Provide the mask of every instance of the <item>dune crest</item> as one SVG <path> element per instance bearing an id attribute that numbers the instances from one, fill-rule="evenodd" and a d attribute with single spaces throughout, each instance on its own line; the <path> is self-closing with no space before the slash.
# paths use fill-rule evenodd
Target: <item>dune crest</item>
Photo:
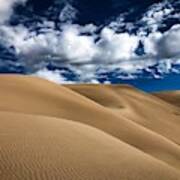
<path id="1" fill-rule="evenodd" d="M 62 86 L 35 77 L 3 75 L 0 78 L 0 124 L 0 147 L 2 147 L 0 153 L 0 169 L 3 180 L 10 179 L 56 179 L 58 176 L 61 179 L 129 179 L 150 179 L 168 179 L 166 180 L 180 179 L 180 128 L 178 112 L 178 107 L 156 97 L 137 90 L 130 86 L 92 85 L 70 85 Z"/>
<path id="2" fill-rule="evenodd" d="M 130 120 L 162 135 L 170 139 L 176 143 L 180 145 L 180 133 L 179 128 L 180 130 L 179 117 L 177 115 L 179 111 L 176 107 L 150 94 L 145 93 L 130 86 L 124 85 L 79 85 L 81 86 L 75 85 L 67 85 L 67 87 L 73 90 L 78 93 L 87 97 L 116 113 L 121 117 L 125 117 Z M 173 133 L 172 131 L 173 128 Z"/>

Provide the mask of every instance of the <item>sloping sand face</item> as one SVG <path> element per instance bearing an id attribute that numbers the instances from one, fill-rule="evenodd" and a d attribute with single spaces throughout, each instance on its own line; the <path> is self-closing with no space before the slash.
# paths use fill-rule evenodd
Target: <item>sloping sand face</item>
<path id="1" fill-rule="evenodd" d="M 125 117 L 130 120 L 135 122 L 170 139 L 179 144 L 180 142 L 180 133 L 179 128 L 180 130 L 179 116 L 177 116 L 179 109 L 170 104 L 159 99 L 151 95 L 138 90 L 130 86 L 120 85 L 83 85 L 79 86 L 75 85 L 67 85 L 67 87 L 97 102 L 112 111 L 117 113 L 121 117 Z M 178 99 L 176 101 L 180 102 Z M 173 128 L 173 133 L 172 131 Z"/>
<path id="2" fill-rule="evenodd" d="M 16 180 L 23 179 L 71 179 L 96 179 L 100 180 L 109 179 L 117 180 L 122 179 L 136 179 L 140 180 L 149 179 L 162 179 L 166 180 L 174 179 L 178 179 L 180 176 L 179 172 L 171 167 L 153 158 L 107 134 L 94 128 L 81 124 L 61 119 L 49 118 L 41 116 L 26 115 L 0 112 L 1 125 L 0 129 L 1 155 L 0 163 L 1 171 L 1 179 L 7 180 L 18 179 Z"/>
<path id="3" fill-rule="evenodd" d="M 171 104 L 176 105 L 174 106 L 180 107 L 180 91 L 176 91 L 172 92 L 168 92 L 154 93 L 154 95 L 160 98 L 165 101 L 166 101 Z"/>
<path id="4" fill-rule="evenodd" d="M 21 179 L 86 179 L 110 179 L 139 180 L 180 179 L 180 148 L 177 142 L 179 141 L 179 119 L 172 113 L 178 111 L 177 107 L 155 97 L 136 90 L 128 86 L 79 85 L 75 86 L 60 86 L 38 78 L 18 76 L 0 76 L 0 95 L 0 176 L 2 180 Z M 160 113 L 165 113 L 164 119 L 159 119 Z M 149 113 L 154 112 L 152 118 Z M 160 128 L 155 127 L 162 125 Z M 141 112 L 142 107 L 143 116 Z"/>

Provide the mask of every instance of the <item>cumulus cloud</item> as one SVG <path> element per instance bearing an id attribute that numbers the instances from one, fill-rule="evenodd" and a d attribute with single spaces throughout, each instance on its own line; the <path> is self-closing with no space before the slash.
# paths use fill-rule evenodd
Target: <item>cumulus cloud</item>
<path id="1" fill-rule="evenodd" d="M 13 7 L 15 4 L 16 3 L 24 3 L 28 0 L 0 0 L 0 24 L 4 23 L 6 21 L 10 19 L 8 18 L 12 15 L 13 11 Z"/>
<path id="2" fill-rule="evenodd" d="M 164 33 L 158 31 L 158 27 L 166 16 L 170 15 L 174 8 L 167 6 L 167 3 L 159 3 L 149 9 L 141 21 L 145 23 L 151 30 L 147 36 L 144 27 L 140 29 L 137 33 L 131 34 L 127 32 L 116 32 L 117 28 L 113 26 L 108 26 L 101 28 L 93 24 L 88 24 L 83 26 L 71 23 L 71 19 L 75 18 L 75 11 L 72 6 L 67 4 L 59 16 L 60 20 L 67 23 L 62 23 L 59 31 L 55 27 L 55 23 L 50 21 L 44 20 L 43 24 L 38 24 L 39 32 L 33 31 L 22 25 L 12 26 L 2 24 L 0 27 L 0 40 L 8 48 L 13 47 L 18 58 L 27 66 L 37 71 L 36 75 L 57 82 L 62 82 L 66 81 L 59 71 L 54 71 L 52 72 L 43 67 L 43 63 L 47 61 L 55 61 L 61 64 L 70 66 L 76 74 L 80 76 L 80 81 L 86 82 L 99 83 L 98 78 L 98 71 L 103 69 L 105 72 L 109 72 L 118 69 L 123 73 L 126 73 L 128 78 L 131 77 L 136 77 L 133 74 L 143 70 L 148 70 L 148 67 L 153 65 L 159 63 L 158 69 L 159 68 L 161 72 L 168 72 L 171 67 L 172 62 L 168 60 L 173 58 L 180 56 L 180 25 L 176 25 L 166 32 Z M 23 3 L 27 0 L 8 0 L 4 1 L 0 0 L 1 5 L 0 10 L 1 23 L 8 19 L 12 13 L 14 3 L 19 2 Z M 137 55 L 136 51 L 139 47 L 140 41 L 144 51 L 144 55 Z M 167 63 L 163 63 L 158 60 L 168 59 Z M 125 23 L 123 18 L 123 23 Z"/>
<path id="3" fill-rule="evenodd" d="M 61 35 L 60 45 L 61 49 L 59 49 L 65 57 L 66 58 L 70 61 L 73 62 L 82 62 L 91 61 L 95 56 L 98 52 L 97 48 L 94 42 L 94 38 L 93 36 L 81 35 L 80 34 L 79 30 L 73 26 L 67 26 L 66 28 L 65 26 Z"/>
<path id="4" fill-rule="evenodd" d="M 148 35 L 150 36 L 144 37 L 143 36 L 144 49 L 146 54 L 150 55 L 148 56 L 153 56 L 155 57 L 159 55 L 158 44 L 160 41 L 163 35 L 163 34 L 159 32 L 155 32 L 150 34 Z"/>
<path id="5" fill-rule="evenodd" d="M 43 33 L 37 34 L 34 32 L 30 32 L 27 28 L 22 25 L 20 25 L 13 27 L 4 25 L 0 27 L 1 41 L 2 42 L 8 47 L 6 48 L 13 47 L 14 47 L 17 56 L 21 59 L 25 61 L 24 63 L 31 63 L 33 66 L 33 63 L 37 63 L 42 60 L 48 58 L 49 55 L 53 54 L 55 55 L 57 51 L 58 53 L 59 37 L 58 39 L 59 33 L 55 31 L 52 29 L 44 31 Z"/>
<path id="6" fill-rule="evenodd" d="M 128 60 L 134 57 L 135 55 L 135 51 L 139 43 L 139 38 L 133 35 L 129 35 L 128 33 L 115 33 L 112 29 L 106 28 L 104 28 L 101 33 L 101 39 L 98 43 L 99 48 L 101 49 L 101 54 L 100 52 L 101 57 L 105 60 L 114 62 L 118 60 Z"/>
<path id="7" fill-rule="evenodd" d="M 139 41 L 138 37 L 131 35 L 127 33 L 115 33 L 112 29 L 106 28 L 103 29 L 100 35 L 100 40 L 96 42 L 95 40 L 96 36 L 93 32 L 96 30 L 96 26 L 92 25 L 88 25 L 83 27 L 76 25 L 66 25 L 62 27 L 62 32 L 56 31 L 58 30 L 51 29 L 42 33 L 38 34 L 31 32 L 25 27 L 20 25 L 15 27 L 3 26 L 0 29 L 1 34 L 3 39 L 6 44 L 15 48 L 16 52 L 20 57 L 24 56 L 32 60 L 37 60 L 41 58 L 46 58 L 50 55 L 57 57 L 56 59 L 62 60 L 66 60 L 66 63 L 86 63 L 95 62 L 99 63 L 114 62 L 121 60 L 128 60 L 135 56 L 135 49 L 137 48 Z M 84 33 L 90 33 L 90 35 L 84 35 Z"/>
<path id="8" fill-rule="evenodd" d="M 35 76 L 46 79 L 53 82 L 61 84 L 65 84 L 70 83 L 72 84 L 74 82 L 69 81 L 64 77 L 62 76 L 60 71 L 57 70 L 53 71 L 49 71 L 48 69 L 44 68 L 40 70 L 33 74 L 33 76 Z"/>
<path id="9" fill-rule="evenodd" d="M 179 49 L 180 45 L 180 25 L 176 25 L 174 26 L 168 31 L 164 33 L 162 37 L 157 44 L 158 49 L 160 57 L 165 58 L 171 58 L 180 56 L 180 47 Z"/>
<path id="10" fill-rule="evenodd" d="M 136 73 L 140 70 L 145 69 L 157 63 L 158 60 L 173 58 L 180 54 L 179 48 L 180 42 L 180 26 L 177 25 L 165 33 L 155 32 L 151 33 L 147 36 L 132 35 L 127 33 L 118 33 L 111 29 L 106 27 L 101 30 L 100 35 L 96 34 L 97 27 L 91 24 L 91 25 L 82 26 L 69 24 L 62 26 L 61 31 L 55 30 L 53 23 L 47 22 L 42 25 L 42 33 L 31 32 L 25 27 L 21 25 L 13 27 L 5 25 L 1 26 L 0 29 L 1 40 L 9 47 L 14 47 L 17 56 L 30 68 L 36 70 L 41 67 L 46 60 L 55 61 L 64 65 L 70 65 L 83 82 L 90 82 L 93 80 L 97 79 L 97 71 L 100 69 L 106 69 L 106 72 L 114 70 L 118 68 L 120 71 L 128 73 L 130 78 L 132 73 Z M 139 56 L 135 53 L 140 41 L 142 42 L 144 49 L 146 55 Z M 43 71 L 38 72 L 38 75 L 44 74 L 48 74 L 48 71 L 43 70 Z M 56 76 L 57 77 L 58 72 L 55 72 Z"/>
<path id="11" fill-rule="evenodd" d="M 179 50 L 180 44 L 180 25 L 175 25 L 169 30 L 164 33 L 157 32 L 153 33 L 152 33 L 147 37 L 144 38 L 144 42 L 145 52 L 150 55 L 156 57 L 160 59 L 164 59 L 177 58 L 180 56 L 180 48 Z"/>
<path id="12" fill-rule="evenodd" d="M 174 12 L 175 9 L 172 6 L 169 2 L 165 0 L 166 1 L 163 1 L 159 3 L 157 3 L 151 6 L 149 9 L 144 15 L 141 20 L 142 23 L 148 27 L 148 29 L 152 32 L 156 32 L 158 30 L 159 26 L 161 26 L 164 19 L 167 19 L 168 16 L 171 16 L 172 12 Z"/>

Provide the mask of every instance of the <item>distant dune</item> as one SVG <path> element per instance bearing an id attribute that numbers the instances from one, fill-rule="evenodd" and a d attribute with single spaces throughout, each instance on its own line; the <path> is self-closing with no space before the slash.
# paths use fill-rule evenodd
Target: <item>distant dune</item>
<path id="1" fill-rule="evenodd" d="M 180 91 L 174 91 L 172 92 L 168 92 L 154 93 L 154 95 L 160 98 L 165 101 L 167 101 L 167 102 L 179 107 L 180 107 Z"/>
<path id="2" fill-rule="evenodd" d="M 159 95 L 153 95 L 147 94 L 130 86 L 124 85 L 69 85 L 61 86 L 39 78 L 24 76 L 1 75 L 0 78 L 0 165 L 0 179 L 5 180 L 18 180 L 22 179 L 33 180 L 47 180 L 51 179 L 80 180 L 110 180 L 180 180 L 180 120 L 178 103 L 180 104 L 179 97 L 174 95 L 171 100 L 170 96 L 162 95 L 170 99 L 169 101 Z"/>

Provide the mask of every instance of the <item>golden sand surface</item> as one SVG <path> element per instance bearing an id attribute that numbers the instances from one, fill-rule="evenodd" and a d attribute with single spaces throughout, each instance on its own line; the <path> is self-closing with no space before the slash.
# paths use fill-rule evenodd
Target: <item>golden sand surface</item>
<path id="1" fill-rule="evenodd" d="M 39 78 L 27 76 L 1 75 L 0 78 L 0 179 L 5 180 L 94 180 L 180 180 L 180 115 L 179 117 L 180 107 L 176 104 L 180 103 L 179 96 L 177 93 L 177 101 L 175 95 L 163 94 L 163 96 L 173 100 L 167 100 L 158 94 L 148 94 L 127 85 L 59 85 Z"/>

